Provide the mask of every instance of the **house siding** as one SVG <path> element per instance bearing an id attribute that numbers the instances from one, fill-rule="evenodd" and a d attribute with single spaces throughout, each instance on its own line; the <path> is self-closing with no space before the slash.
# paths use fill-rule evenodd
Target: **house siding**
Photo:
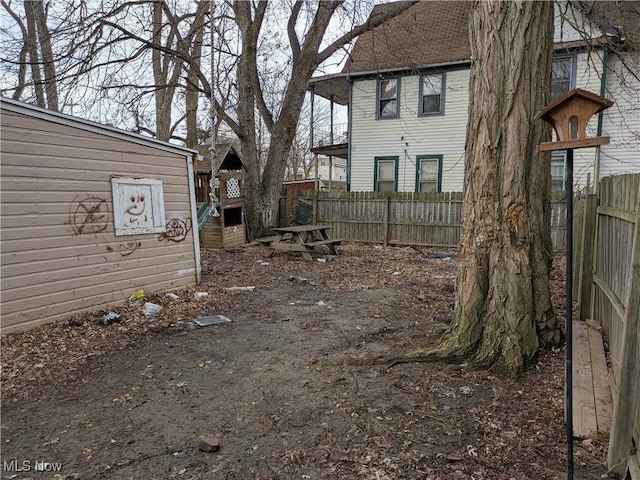
<path id="1" fill-rule="evenodd" d="M 442 191 L 462 191 L 464 178 L 464 142 L 466 134 L 469 69 L 459 69 L 446 72 L 445 91 L 445 114 L 424 117 L 418 116 L 419 76 L 407 75 L 401 77 L 399 118 L 376 119 L 376 80 L 352 76 L 349 179 L 351 191 L 374 191 L 374 157 L 399 156 L 398 191 L 415 191 L 416 157 L 420 155 L 443 155 Z M 624 53 L 624 63 L 617 55 L 609 54 L 604 96 L 614 101 L 615 105 L 603 112 L 602 135 L 611 137 L 610 143 L 599 148 L 576 149 L 574 153 L 574 185 L 578 188 L 592 185 L 602 176 L 640 171 L 640 81 L 628 71 L 640 71 L 640 58 Z M 584 45 L 585 31 L 595 38 L 602 35 L 601 30 L 567 2 L 555 5 L 554 38 L 556 45 L 555 55 L 571 55 L 575 58 L 572 88 L 579 88 L 598 94 L 602 91 L 604 47 L 592 46 L 587 49 Z M 596 137 L 598 130 L 598 115 L 594 115 L 589 124 L 587 135 Z M 576 24 L 582 31 L 576 30 Z"/>
<path id="2" fill-rule="evenodd" d="M 581 13 L 571 6 L 570 2 L 554 2 L 554 43 L 564 43 L 584 41 L 585 36 L 595 38 L 601 34 L 600 29 Z"/>
<path id="3" fill-rule="evenodd" d="M 351 191 L 370 191 L 374 189 L 374 157 L 399 156 L 398 191 L 415 191 L 415 162 L 418 155 L 443 155 L 442 191 L 462 191 L 464 179 L 464 143 L 467 119 L 469 70 L 455 70 L 446 73 L 445 115 L 418 116 L 419 76 L 402 76 L 401 83 L 400 118 L 392 119 L 376 119 L 376 83 L 374 79 L 354 81 L 352 98 L 351 157 Z M 625 57 L 625 66 L 617 56 L 609 56 L 606 80 L 605 96 L 615 102 L 614 106 L 604 112 L 602 135 L 611 136 L 611 143 L 601 147 L 599 156 L 596 148 L 578 149 L 574 151 L 574 185 L 581 187 L 594 184 L 594 179 L 608 175 L 640 171 L 640 116 L 638 108 L 640 104 L 640 82 L 626 71 L 634 60 Z M 576 53 L 575 87 L 600 94 L 604 50 Z M 596 136 L 598 118 L 596 114 L 588 125 L 588 136 Z"/>
<path id="4" fill-rule="evenodd" d="M 28 115 L 2 109 L 1 241 L 2 285 L 2 333 L 59 319 L 79 311 L 99 309 L 124 301 L 139 288 L 151 293 L 195 285 L 198 277 L 198 263 L 193 228 L 184 236 L 174 237 L 172 241 L 161 234 L 115 236 L 111 177 L 155 178 L 163 181 L 165 217 L 167 222 L 175 218 L 190 223 L 193 211 L 189 181 L 188 153 L 180 154 Z M 87 208 L 96 198 L 104 202 L 99 213 L 104 229 L 95 233 L 87 233 L 82 219 L 88 219 Z"/>
<path id="5" fill-rule="evenodd" d="M 399 156 L 398 191 L 413 192 L 416 188 L 416 157 L 420 155 L 443 155 L 442 191 L 462 191 L 464 171 L 464 144 L 467 116 L 469 70 L 447 71 L 445 86 L 445 115 L 418 116 L 419 94 L 419 77 L 415 75 L 401 77 L 400 118 L 386 119 L 376 119 L 376 79 L 354 80 L 352 98 L 351 158 L 351 191 L 370 191 L 374 189 L 374 157 Z"/>
<path id="6" fill-rule="evenodd" d="M 594 50 L 589 53 L 584 52 L 576 54 L 576 62 L 575 83 L 574 88 L 578 88 L 598 94 L 600 94 L 601 84 L 600 79 L 603 66 L 602 61 L 602 52 L 598 50 Z M 578 186 L 585 186 L 588 180 L 593 185 L 596 172 L 596 166 L 597 152 L 595 148 L 574 149 L 574 184 Z M 587 135 L 591 137 L 596 136 L 597 128 L 597 115 L 592 117 L 587 128 Z"/>
<path id="7" fill-rule="evenodd" d="M 640 171 L 640 82 L 629 72 L 629 68 L 638 72 L 640 64 L 631 57 L 625 54 L 624 64 L 618 56 L 610 55 L 607 60 L 607 69 L 604 96 L 613 101 L 614 105 L 603 112 L 602 131 L 601 135 L 610 137 L 610 143 L 600 147 L 600 154 L 596 148 L 577 149 L 574 153 L 574 181 L 576 185 L 585 187 L 589 176 L 589 183 L 593 185 L 594 179 L 616 174 L 633 173 Z M 595 93 L 600 95 L 602 87 L 604 52 L 601 48 L 576 54 L 576 87 Z M 587 135 L 591 137 L 597 136 L 598 115 L 594 115 L 588 124 Z"/>
<path id="8" fill-rule="evenodd" d="M 606 110 L 603 117 L 603 135 L 611 136 L 611 143 L 601 148 L 600 163 L 600 178 L 611 175 L 640 172 L 640 81 L 637 75 L 640 70 L 640 58 L 636 57 L 635 60 L 625 53 L 623 61 L 619 56 L 610 55 L 608 59 L 607 86 L 605 96 L 615 102 L 613 106 Z M 636 75 L 630 74 L 630 70 L 636 72 Z"/>

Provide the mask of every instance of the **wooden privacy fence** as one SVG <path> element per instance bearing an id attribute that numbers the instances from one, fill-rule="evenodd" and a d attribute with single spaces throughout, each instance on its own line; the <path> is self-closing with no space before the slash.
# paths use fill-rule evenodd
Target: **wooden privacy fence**
<path id="1" fill-rule="evenodd" d="M 627 467 L 632 479 L 640 480 L 640 460 L 637 452 L 640 441 L 640 268 L 640 174 L 609 177 L 600 180 L 599 203 L 595 217 L 595 234 L 590 234 L 585 228 L 585 235 L 594 238 L 591 303 L 591 318 L 599 322 L 608 340 L 611 365 L 613 372 L 613 384 L 612 388 L 614 407 L 610 438 L 608 459 L 609 467 L 623 475 Z M 589 250 L 585 248 L 585 255 L 589 256 Z"/>
<path id="2" fill-rule="evenodd" d="M 332 226 L 332 236 L 354 242 L 380 243 L 384 245 L 392 245 L 454 247 L 458 246 L 462 230 L 462 209 L 463 197 L 461 192 L 424 193 L 406 192 L 342 192 L 300 191 L 294 218 L 298 223 L 320 223 Z M 555 196 L 551 206 L 552 243 L 555 250 L 565 250 L 565 227 L 566 203 L 563 195 Z M 281 218 L 281 225 L 289 219 Z"/>

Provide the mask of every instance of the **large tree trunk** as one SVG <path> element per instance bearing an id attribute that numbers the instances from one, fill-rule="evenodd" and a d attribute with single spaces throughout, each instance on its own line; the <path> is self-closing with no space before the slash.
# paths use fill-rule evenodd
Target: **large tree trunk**
<path id="1" fill-rule="evenodd" d="M 155 87 L 156 132 L 155 137 L 160 140 L 167 141 L 171 139 L 172 112 L 173 100 L 177 85 L 183 68 L 181 62 L 177 62 L 175 54 L 162 51 L 156 48 L 152 50 L 152 65 Z M 174 22 L 164 19 L 163 12 L 163 2 L 154 2 L 153 7 L 153 43 L 161 45 L 170 50 L 174 44 L 177 26 Z M 166 39 L 163 39 L 163 31 L 167 28 Z"/>
<path id="2" fill-rule="evenodd" d="M 475 366 L 491 368 L 515 376 L 529 365 L 540 347 L 559 344 L 560 330 L 551 307 L 548 275 L 551 262 L 549 211 L 550 176 L 548 155 L 537 153 L 536 146 L 550 134 L 536 116 L 549 99 L 553 28 L 553 2 L 493 1 L 477 2 L 471 16 L 470 33 L 473 63 L 471 68 L 469 117 L 467 131 L 463 232 L 458 272 L 454 321 L 434 353 L 441 357 L 467 358 Z"/>
<path id="3" fill-rule="evenodd" d="M 285 93 L 277 121 L 270 126 L 270 141 L 265 164 L 260 181 L 254 180 L 253 188 L 247 191 L 247 217 L 252 235 L 261 235 L 275 225 L 278 219 L 280 193 L 286 170 L 287 163 L 305 96 L 307 84 L 319 62 L 318 52 L 324 33 L 335 10 L 340 5 L 335 2 L 320 2 L 311 27 L 300 50 L 294 52 L 292 74 Z M 255 72 L 255 51 L 243 43 L 243 48 L 238 70 L 238 81 L 240 88 L 246 83 L 253 83 L 252 87 L 244 86 L 254 92 L 259 91 L 258 77 Z M 244 75 L 242 68 L 246 64 L 248 71 Z M 239 123 L 244 124 L 239 114 Z M 252 65 L 247 64 L 254 61 Z"/>
<path id="4" fill-rule="evenodd" d="M 46 100 L 43 85 L 40 67 L 41 64 L 39 56 L 37 34 L 35 7 L 35 3 L 30 0 L 24 0 L 24 5 L 26 20 L 26 29 L 27 35 L 25 39 L 26 47 L 29 54 L 29 60 L 36 99 L 36 103 L 39 107 L 46 108 Z"/>
<path id="5" fill-rule="evenodd" d="M 55 61 L 53 53 L 51 39 L 47 23 L 47 14 L 46 14 L 43 1 L 33 1 L 33 10 L 39 43 L 42 54 L 42 59 L 45 82 L 47 101 L 47 108 L 55 111 L 59 111 L 56 71 L 55 68 Z"/>
<path id="6" fill-rule="evenodd" d="M 208 9 L 208 2 L 199 2 L 190 34 L 192 48 L 190 56 L 192 60 L 186 67 L 188 69 L 186 81 L 185 101 L 186 113 L 186 128 L 187 130 L 185 143 L 187 147 L 194 148 L 198 143 L 198 134 L 197 130 L 198 124 L 197 114 L 199 95 L 199 78 L 197 74 L 201 67 L 202 47 L 205 29 L 204 25 L 205 21 L 205 16 Z"/>

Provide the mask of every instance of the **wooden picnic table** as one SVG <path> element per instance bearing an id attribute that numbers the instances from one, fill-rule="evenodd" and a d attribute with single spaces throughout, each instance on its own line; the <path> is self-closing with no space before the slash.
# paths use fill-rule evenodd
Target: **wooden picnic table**
<path id="1" fill-rule="evenodd" d="M 328 232 L 331 227 L 324 225 L 299 225 L 295 226 L 272 228 L 276 235 L 259 240 L 264 244 L 273 249 L 271 256 L 277 250 L 295 251 L 301 253 L 306 260 L 313 260 L 311 254 L 317 246 L 326 245 L 332 255 L 337 255 L 337 251 L 336 246 L 341 244 L 341 239 L 335 239 L 330 237 Z"/>

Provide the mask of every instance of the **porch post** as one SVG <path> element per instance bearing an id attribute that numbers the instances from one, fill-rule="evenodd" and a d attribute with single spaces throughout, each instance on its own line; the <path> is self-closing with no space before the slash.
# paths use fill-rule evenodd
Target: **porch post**
<path id="1" fill-rule="evenodd" d="M 315 90 L 315 86 L 311 86 L 311 91 L 310 114 L 310 148 L 314 148 L 314 110 Z"/>
<path id="2" fill-rule="evenodd" d="M 330 100 L 330 145 L 334 145 L 334 97 L 335 96 L 331 95 Z"/>
<path id="3" fill-rule="evenodd" d="M 329 183 L 328 185 L 329 191 L 332 191 L 332 185 L 333 165 L 333 157 L 331 156 L 329 156 Z"/>

